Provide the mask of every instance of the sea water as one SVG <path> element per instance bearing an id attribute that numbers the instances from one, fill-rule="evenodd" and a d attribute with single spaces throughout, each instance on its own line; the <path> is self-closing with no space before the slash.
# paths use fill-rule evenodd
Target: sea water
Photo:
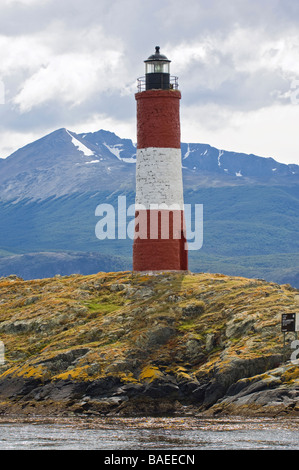
<path id="1" fill-rule="evenodd" d="M 299 419 L 241 418 L 214 418 L 210 419 L 197 417 L 129 418 L 96 418 L 92 417 L 68 418 L 42 418 L 14 419 L 1 417 L 0 422 L 0 450 L 118 450 L 169 450 L 173 449 L 208 450 L 299 450 Z"/>

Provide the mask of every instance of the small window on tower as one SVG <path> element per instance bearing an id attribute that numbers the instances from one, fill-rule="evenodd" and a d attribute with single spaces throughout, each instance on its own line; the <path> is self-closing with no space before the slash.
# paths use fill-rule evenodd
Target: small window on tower
<path id="1" fill-rule="evenodd" d="M 156 62 L 147 63 L 146 66 L 146 73 L 169 73 L 169 63 L 164 63 L 160 61 L 154 61 Z"/>
<path id="2" fill-rule="evenodd" d="M 147 63 L 146 66 L 146 73 L 154 73 L 155 68 L 154 63 Z"/>
<path id="3" fill-rule="evenodd" d="M 167 63 L 163 63 L 163 73 L 170 73 L 170 66 L 169 62 L 165 62 Z"/>

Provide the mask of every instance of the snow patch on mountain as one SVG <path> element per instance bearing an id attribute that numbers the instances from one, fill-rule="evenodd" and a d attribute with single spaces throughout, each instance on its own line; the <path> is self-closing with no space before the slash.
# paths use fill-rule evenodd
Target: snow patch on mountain
<path id="1" fill-rule="evenodd" d="M 94 156 L 94 152 L 92 151 L 83 144 L 78 140 L 67 130 L 66 131 L 71 138 L 72 140 L 73 145 L 78 148 L 79 151 L 84 152 L 82 153 L 86 156 Z"/>
<path id="2" fill-rule="evenodd" d="M 131 155 L 133 156 L 129 158 L 122 158 L 122 161 L 126 163 L 136 163 L 136 153 L 135 155 Z"/>
<path id="3" fill-rule="evenodd" d="M 194 150 L 190 150 L 190 145 L 188 144 L 187 148 L 187 152 L 185 154 L 183 158 L 184 159 L 188 158 L 191 152 L 194 152 Z"/>
<path id="4" fill-rule="evenodd" d="M 136 155 L 132 155 L 132 157 L 127 158 L 123 158 L 120 156 L 122 151 L 123 151 L 123 144 L 107 145 L 109 144 L 103 143 L 104 146 L 114 155 L 118 158 L 118 160 L 122 161 L 126 163 L 136 163 Z"/>
<path id="5" fill-rule="evenodd" d="M 223 150 L 219 150 L 218 159 L 218 165 L 220 168 L 221 164 L 221 160 L 220 162 L 221 157 L 224 153 L 224 151 Z"/>
<path id="6" fill-rule="evenodd" d="M 121 160 L 120 153 L 123 150 L 119 147 L 123 147 L 123 145 L 121 144 L 116 144 L 112 146 L 107 144 L 104 141 L 103 145 L 114 155 L 120 160 Z"/>

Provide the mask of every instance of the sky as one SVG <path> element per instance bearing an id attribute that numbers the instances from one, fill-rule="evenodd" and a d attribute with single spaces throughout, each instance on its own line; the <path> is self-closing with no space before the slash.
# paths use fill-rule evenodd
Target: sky
<path id="1" fill-rule="evenodd" d="M 148 2 L 140 0 L 0 0 L 0 157 L 4 158 L 19 148 L 61 127 L 80 133 L 105 129 L 136 142 L 136 79 L 144 74 L 144 60 L 155 51 L 157 44 L 171 61 L 171 75 L 178 76 L 181 93 L 181 142 L 205 143 L 220 149 L 271 157 L 283 163 L 299 163 L 299 2 L 295 0 L 184 0 L 152 0 Z"/>

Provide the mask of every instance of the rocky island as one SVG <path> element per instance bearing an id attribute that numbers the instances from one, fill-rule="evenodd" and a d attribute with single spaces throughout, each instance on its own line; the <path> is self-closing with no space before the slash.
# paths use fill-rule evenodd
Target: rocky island
<path id="1" fill-rule="evenodd" d="M 167 273 L 152 274 L 125 272 L 101 273 L 91 275 L 56 276 L 46 279 L 25 281 L 15 275 L 0 279 L 0 339 L 5 349 L 5 359 L 0 367 L 0 414 L 5 415 L 19 413 L 27 415 L 81 415 L 130 416 L 174 414 L 237 415 L 289 416 L 299 414 L 299 364 L 291 360 L 291 343 L 295 338 L 293 333 L 288 333 L 285 351 L 281 329 L 281 314 L 297 312 L 299 305 L 299 291 L 289 285 L 281 285 L 262 280 L 206 273 Z"/>

